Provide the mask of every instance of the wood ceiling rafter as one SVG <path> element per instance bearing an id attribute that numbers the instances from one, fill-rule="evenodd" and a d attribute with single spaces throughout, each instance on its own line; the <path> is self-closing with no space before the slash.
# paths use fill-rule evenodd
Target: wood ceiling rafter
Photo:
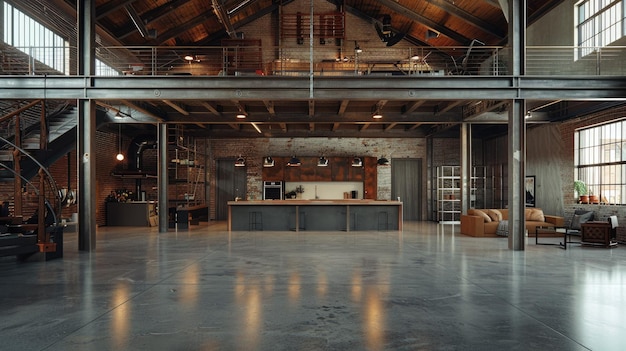
<path id="1" fill-rule="evenodd" d="M 175 38 L 199 25 L 203 24 L 206 21 L 213 19 L 217 20 L 215 16 L 210 13 L 204 13 L 178 26 L 174 27 L 170 29 L 164 33 L 158 34 L 157 39 L 150 41 L 149 45 L 162 45 L 166 42 Z"/>
<path id="2" fill-rule="evenodd" d="M 96 20 L 99 20 L 122 8 L 127 5 L 131 4 L 137 0 L 112 0 L 103 5 L 96 8 Z"/>
<path id="3" fill-rule="evenodd" d="M 457 32 L 435 22 L 415 12 L 392 0 L 378 0 L 383 6 L 387 7 L 393 11 L 406 17 L 418 23 L 420 23 L 434 30 L 435 30 L 462 45 L 467 45 L 472 41 Z"/>
<path id="4" fill-rule="evenodd" d="M 439 115 L 447 112 L 464 102 L 463 100 L 459 100 L 457 101 L 451 101 L 441 105 L 437 106 L 437 111 L 436 109 L 435 115 Z"/>
<path id="5" fill-rule="evenodd" d="M 398 125 L 398 123 L 392 123 L 388 125 L 384 128 L 384 131 L 386 132 L 392 129 Z"/>
<path id="6" fill-rule="evenodd" d="M 189 116 L 190 112 L 188 111 L 182 106 L 175 102 L 168 100 L 163 100 L 163 102 L 185 116 Z"/>
<path id="7" fill-rule="evenodd" d="M 349 102 L 349 100 L 342 100 L 340 104 L 340 106 L 337 114 L 340 116 L 343 116 L 348 106 Z"/>
<path id="8" fill-rule="evenodd" d="M 417 110 L 417 108 L 418 108 L 426 102 L 426 100 L 421 100 L 414 102 L 411 105 L 407 104 L 402 107 L 402 113 L 409 114 L 407 113 L 411 113 Z"/>
<path id="9" fill-rule="evenodd" d="M 218 107 L 212 105 L 211 103 L 207 102 L 201 102 L 201 105 L 207 109 L 208 111 L 217 116 L 220 117 L 223 115 L 218 109 Z"/>
<path id="10" fill-rule="evenodd" d="M 162 122 L 166 121 L 162 117 L 155 114 L 151 111 L 135 103 L 128 100 L 121 100 L 121 103 L 125 104 L 127 106 L 144 114 L 152 118 L 158 122 Z"/>
<path id="11" fill-rule="evenodd" d="M 167 15 L 173 11 L 177 8 L 187 3 L 192 0 L 175 0 L 166 3 L 143 14 L 139 16 L 141 18 L 143 25 L 148 25 L 157 20 Z M 116 37 L 121 40 L 130 35 L 134 33 L 136 29 L 131 20 L 125 26 L 120 29 L 116 31 Z M 128 5 L 132 7 L 132 4 Z"/>
<path id="12" fill-rule="evenodd" d="M 450 3 L 446 1 L 442 0 L 427 0 L 427 2 L 432 4 L 453 15 L 464 21 L 464 22 L 482 30 L 500 39 L 505 38 L 506 34 L 502 30 L 495 26 Z"/>
<path id="13" fill-rule="evenodd" d="M 265 106 L 271 117 L 275 117 L 276 115 L 276 114 L 273 101 L 264 100 L 263 102 Z"/>

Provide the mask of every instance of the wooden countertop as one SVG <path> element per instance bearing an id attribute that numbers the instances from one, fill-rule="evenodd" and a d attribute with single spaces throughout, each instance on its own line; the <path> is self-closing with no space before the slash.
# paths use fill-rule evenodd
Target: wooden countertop
<path id="1" fill-rule="evenodd" d="M 397 206 L 402 204 L 402 202 L 385 200 L 340 199 L 334 200 L 312 200 L 292 199 L 287 200 L 252 200 L 228 201 L 226 204 L 239 206 L 244 205 L 292 205 L 296 206 L 309 205 L 343 205 L 341 206 L 350 205 L 393 205 Z"/>

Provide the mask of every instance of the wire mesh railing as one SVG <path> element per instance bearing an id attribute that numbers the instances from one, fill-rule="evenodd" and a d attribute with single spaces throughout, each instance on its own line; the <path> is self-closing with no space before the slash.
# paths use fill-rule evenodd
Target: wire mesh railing
<path id="1" fill-rule="evenodd" d="M 175 75 L 215 76 L 269 75 L 278 76 L 329 76 L 404 75 L 510 75 L 511 56 L 509 47 L 493 46 L 422 47 L 396 48 L 364 48 L 360 51 L 332 45 L 316 46 L 312 50 L 305 45 L 286 47 L 258 46 L 176 46 L 98 47 L 95 52 L 98 62 L 96 75 L 153 75 L 158 76 Z M 541 76 L 624 75 L 626 71 L 625 46 L 598 47 L 552 46 L 527 46 L 525 52 L 525 74 Z M 46 74 L 75 74 L 76 58 L 74 47 L 65 49 L 64 55 L 54 54 L 43 48 L 13 48 L 5 45 L 0 48 L 0 75 Z M 28 52 L 48 53 L 54 58 L 55 66 L 64 68 L 59 70 L 29 56 Z"/>

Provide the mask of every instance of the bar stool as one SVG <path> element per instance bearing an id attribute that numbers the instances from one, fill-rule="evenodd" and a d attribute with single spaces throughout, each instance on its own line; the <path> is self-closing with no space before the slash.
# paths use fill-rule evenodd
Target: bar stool
<path id="1" fill-rule="evenodd" d="M 258 230 L 262 231 L 263 229 L 263 223 L 262 212 L 255 211 L 253 212 L 249 212 L 249 231 L 254 231 Z"/>
<path id="2" fill-rule="evenodd" d="M 388 223 L 389 225 L 388 218 L 388 212 L 386 211 L 379 211 L 378 214 L 378 230 L 388 230 Z"/>

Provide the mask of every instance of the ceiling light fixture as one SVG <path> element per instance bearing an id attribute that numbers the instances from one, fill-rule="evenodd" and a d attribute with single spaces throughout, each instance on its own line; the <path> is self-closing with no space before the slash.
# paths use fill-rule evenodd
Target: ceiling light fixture
<path id="1" fill-rule="evenodd" d="M 264 158 L 263 167 L 273 167 L 275 163 L 275 162 L 272 157 L 268 156 Z"/>
<path id="2" fill-rule="evenodd" d="M 194 56 L 192 55 L 185 55 L 184 58 L 186 61 L 192 61 L 194 60 Z"/>
<path id="3" fill-rule="evenodd" d="M 382 156 L 379 160 L 378 158 L 377 164 L 379 165 L 383 165 L 385 166 L 390 164 L 390 161 L 384 156 Z"/>
<path id="4" fill-rule="evenodd" d="M 355 47 L 354 49 L 355 53 L 360 54 L 358 53 L 362 53 L 362 50 L 358 44 L 357 40 L 356 42 L 355 40 Z"/>
<path id="5" fill-rule="evenodd" d="M 328 166 L 329 162 L 327 158 L 323 156 L 322 156 L 318 159 L 317 166 L 321 167 L 325 167 Z"/>
<path id="6" fill-rule="evenodd" d="M 123 161 L 125 157 L 121 150 L 122 141 L 122 137 L 121 124 L 119 124 L 118 144 L 118 154 L 116 155 L 116 159 L 119 161 Z"/>
<path id="7" fill-rule="evenodd" d="M 246 164 L 245 160 L 241 155 L 236 159 L 235 163 L 235 167 L 244 167 Z"/>
<path id="8" fill-rule="evenodd" d="M 236 117 L 236 118 L 240 119 L 244 119 L 248 116 L 244 113 L 241 113 L 241 112 L 237 114 Z"/>
<path id="9" fill-rule="evenodd" d="M 293 167 L 297 167 L 301 166 L 301 163 L 299 159 L 295 156 L 293 156 L 289 161 L 287 164 L 287 166 Z"/>
<path id="10" fill-rule="evenodd" d="M 527 111 L 527 114 L 525 115 L 525 119 L 529 119 L 532 118 L 532 114 L 531 111 Z"/>

